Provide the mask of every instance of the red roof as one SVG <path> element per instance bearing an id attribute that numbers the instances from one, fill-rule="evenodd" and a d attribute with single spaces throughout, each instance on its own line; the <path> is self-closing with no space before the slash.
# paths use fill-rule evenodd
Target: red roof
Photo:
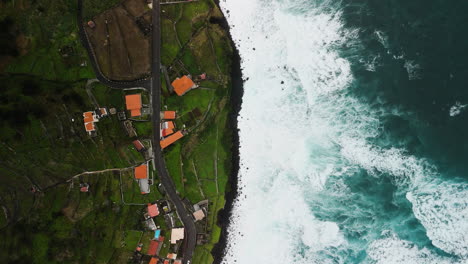
<path id="1" fill-rule="evenodd" d="M 164 241 L 164 237 L 162 236 L 161 235 L 158 239 L 159 242 L 163 242 Z"/>
<path id="2" fill-rule="evenodd" d="M 174 90 L 180 97 L 196 85 L 195 84 L 188 76 L 184 75 L 183 77 L 177 79 L 172 82 L 172 86 L 174 87 Z"/>
<path id="3" fill-rule="evenodd" d="M 170 135 L 174 133 L 174 130 L 172 129 L 163 129 L 161 133 L 163 137 L 169 136 Z"/>
<path id="4" fill-rule="evenodd" d="M 165 259 L 167 260 L 164 260 L 164 264 L 169 264 L 169 260 Z"/>
<path id="5" fill-rule="evenodd" d="M 159 259 L 156 257 L 152 257 L 149 263 L 150 264 L 157 264 Z"/>
<path id="6" fill-rule="evenodd" d="M 140 150 L 144 149 L 144 145 L 140 142 L 142 141 L 136 140 L 132 142 L 135 148 L 139 151 L 142 151 Z"/>
<path id="7" fill-rule="evenodd" d="M 81 187 L 80 190 L 82 192 L 88 192 L 89 188 L 88 186 L 83 186 L 85 187 Z"/>
<path id="8" fill-rule="evenodd" d="M 151 240 L 148 250 L 147 254 L 153 256 L 157 254 L 157 251 L 159 246 L 159 242 L 157 241 Z"/>
<path id="9" fill-rule="evenodd" d="M 184 136 L 181 131 L 179 131 L 174 134 L 160 141 L 160 145 L 162 149 L 166 148 L 167 147 L 178 140 Z"/>
<path id="10" fill-rule="evenodd" d="M 147 166 L 148 165 L 144 164 L 137 167 L 135 167 L 135 178 L 138 179 L 146 179 L 147 177 Z"/>
<path id="11" fill-rule="evenodd" d="M 147 208 L 148 212 L 148 214 L 152 217 L 158 216 L 159 214 L 159 210 L 156 204 L 148 204 Z"/>
<path id="12" fill-rule="evenodd" d="M 172 263 L 175 264 L 182 264 L 182 261 L 180 260 L 176 260 Z"/>

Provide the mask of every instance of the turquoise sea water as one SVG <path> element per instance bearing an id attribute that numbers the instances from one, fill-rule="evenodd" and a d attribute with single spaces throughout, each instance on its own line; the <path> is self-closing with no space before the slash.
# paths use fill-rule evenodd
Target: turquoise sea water
<path id="1" fill-rule="evenodd" d="M 240 197 L 236 200 L 226 263 L 321 263 L 468 263 L 468 99 L 468 38 L 465 31 L 468 25 L 468 1 L 344 0 L 340 1 L 284 0 L 226 0 L 222 5 L 232 29 L 232 35 L 240 51 L 245 82 L 243 104 L 239 119 L 241 147 Z"/>

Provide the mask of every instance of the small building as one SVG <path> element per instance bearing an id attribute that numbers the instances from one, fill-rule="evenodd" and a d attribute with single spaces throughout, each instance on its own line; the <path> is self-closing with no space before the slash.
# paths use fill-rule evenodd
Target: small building
<path id="1" fill-rule="evenodd" d="M 102 108 L 98 108 L 100 109 L 96 110 L 97 114 L 99 117 L 99 118 L 104 117 L 108 115 L 108 112 L 106 108 L 104 107 Z"/>
<path id="2" fill-rule="evenodd" d="M 176 244 L 178 240 L 184 239 L 184 228 L 173 228 L 171 232 L 171 236 L 170 243 L 172 244 Z"/>
<path id="3" fill-rule="evenodd" d="M 94 21 L 91 20 L 87 22 L 87 25 L 92 29 L 94 29 L 96 25 Z"/>
<path id="4" fill-rule="evenodd" d="M 176 118 L 176 112 L 174 111 L 161 111 L 160 114 L 160 118 L 164 120 L 172 120 Z"/>
<path id="5" fill-rule="evenodd" d="M 164 264 L 170 264 L 170 260 L 166 259 L 165 259 L 163 263 Z"/>
<path id="6" fill-rule="evenodd" d="M 193 82 L 191 78 L 186 75 L 182 76 L 184 77 L 178 78 L 172 82 L 172 86 L 174 87 L 174 91 L 175 91 L 177 95 L 181 96 L 183 95 L 192 89 L 199 87 Z"/>
<path id="7" fill-rule="evenodd" d="M 145 149 L 145 147 L 140 140 L 135 140 L 132 142 L 135 148 L 138 152 L 144 151 Z"/>
<path id="8" fill-rule="evenodd" d="M 130 110 L 130 116 L 132 117 L 136 117 L 141 116 L 142 103 L 141 94 L 132 94 L 130 95 L 126 95 L 125 98 L 126 104 L 126 108 L 129 112 Z"/>
<path id="9" fill-rule="evenodd" d="M 89 135 L 92 135 L 96 130 L 95 123 L 100 121 L 99 120 L 98 116 L 95 113 L 94 111 L 83 112 L 83 119 L 86 132 L 88 132 Z"/>
<path id="10" fill-rule="evenodd" d="M 89 184 L 85 183 L 81 183 L 80 186 L 80 192 L 89 192 Z"/>
<path id="11" fill-rule="evenodd" d="M 152 240 L 151 239 L 150 244 L 148 248 L 147 255 L 154 256 L 156 256 L 158 254 L 159 242 L 154 240 Z"/>
<path id="12" fill-rule="evenodd" d="M 167 256 L 168 260 L 169 259 L 175 260 L 177 256 L 177 254 L 173 253 L 168 253 Z"/>
<path id="13" fill-rule="evenodd" d="M 148 177 L 148 166 L 145 164 L 135 167 L 134 172 L 135 178 L 138 179 L 147 179 Z"/>
<path id="14" fill-rule="evenodd" d="M 194 216 L 195 221 L 199 221 L 204 219 L 205 215 L 204 211 L 200 209 L 201 210 L 195 211 L 193 214 L 193 218 Z"/>
<path id="15" fill-rule="evenodd" d="M 147 207 L 147 211 L 149 216 L 151 217 L 155 217 L 159 215 L 159 210 L 157 204 L 148 204 Z"/>
<path id="16" fill-rule="evenodd" d="M 116 108 L 110 108 L 109 111 L 111 115 L 115 115 L 117 112 Z"/>
<path id="17" fill-rule="evenodd" d="M 166 148 L 167 147 L 175 142 L 184 136 L 184 134 L 180 131 L 177 132 L 167 137 L 160 141 L 160 145 L 162 149 Z"/>
<path id="18" fill-rule="evenodd" d="M 155 257 L 152 257 L 149 263 L 150 264 L 155 264 L 159 263 L 159 258 Z"/>
<path id="19" fill-rule="evenodd" d="M 162 138 L 166 137 L 174 133 L 175 126 L 173 121 L 165 121 L 167 122 L 163 122 L 160 126 L 161 132 L 161 134 L 160 134 Z"/>
<path id="20" fill-rule="evenodd" d="M 178 259 L 174 260 L 173 264 L 182 264 L 182 260 Z"/>

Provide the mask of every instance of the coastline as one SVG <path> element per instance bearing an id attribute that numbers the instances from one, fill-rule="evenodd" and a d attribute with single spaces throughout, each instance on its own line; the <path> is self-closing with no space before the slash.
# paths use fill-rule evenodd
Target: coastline
<path id="1" fill-rule="evenodd" d="M 221 227 L 221 233 L 219 241 L 215 245 L 212 250 L 211 253 L 214 258 L 214 264 L 220 264 L 226 252 L 227 241 L 229 233 L 228 229 L 231 223 L 232 210 L 234 205 L 234 202 L 238 195 L 238 174 L 240 165 L 239 148 L 240 146 L 239 141 L 238 118 L 242 105 L 242 99 L 244 91 L 243 86 L 243 82 L 241 68 L 241 59 L 237 48 L 233 40 L 230 32 L 230 28 L 224 13 L 223 14 L 223 18 L 218 24 L 225 30 L 229 37 L 231 45 L 233 51 L 231 59 L 231 70 L 230 74 L 231 78 L 231 92 L 229 102 L 230 109 L 228 125 L 232 132 L 231 159 L 231 165 L 230 176 L 228 179 L 228 188 L 225 194 L 225 199 L 226 203 L 223 209 L 218 212 L 217 225 Z M 223 12 L 219 4 L 219 0 L 215 0 L 217 7 Z"/>

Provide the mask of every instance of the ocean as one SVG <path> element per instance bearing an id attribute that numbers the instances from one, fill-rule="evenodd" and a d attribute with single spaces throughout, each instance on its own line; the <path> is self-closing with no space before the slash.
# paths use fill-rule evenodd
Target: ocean
<path id="1" fill-rule="evenodd" d="M 222 0 L 220 4 L 231 28 L 231 34 L 240 53 L 244 91 L 238 121 L 240 146 L 239 195 L 234 201 L 225 256 L 222 263 L 298 263 L 468 263 L 468 117 L 468 1 L 416 0 Z"/>

